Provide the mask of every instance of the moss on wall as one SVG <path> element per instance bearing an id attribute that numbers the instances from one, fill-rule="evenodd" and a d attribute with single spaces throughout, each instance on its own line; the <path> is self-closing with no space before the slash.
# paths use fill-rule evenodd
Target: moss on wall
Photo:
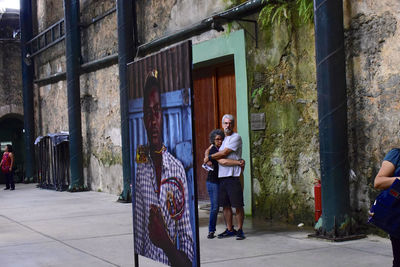
<path id="1" fill-rule="evenodd" d="M 117 151 L 117 153 L 112 150 L 106 149 L 102 149 L 104 150 L 100 150 L 92 154 L 106 167 L 108 167 L 112 165 L 116 165 L 117 164 L 122 165 L 122 157 L 120 152 L 118 153 Z"/>
<path id="2" fill-rule="evenodd" d="M 313 25 L 292 26 L 297 24 L 290 24 L 283 22 L 260 31 L 259 47 L 255 48 L 254 39 L 247 38 L 247 55 L 250 109 L 250 113 L 265 113 L 266 130 L 251 131 L 251 149 L 253 185 L 254 213 L 258 216 L 268 219 L 295 223 L 302 222 L 310 225 L 313 224 L 314 202 L 313 187 L 314 179 L 319 178 L 318 131 L 315 76 Z"/>

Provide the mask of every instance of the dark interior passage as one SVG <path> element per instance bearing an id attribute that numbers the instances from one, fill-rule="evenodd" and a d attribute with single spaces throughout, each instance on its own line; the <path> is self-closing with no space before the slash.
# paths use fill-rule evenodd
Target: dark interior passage
<path id="1" fill-rule="evenodd" d="M 24 146 L 23 130 L 24 126 L 22 116 L 14 115 L 6 115 L 0 119 L 0 131 L 1 157 L 4 151 L 6 143 L 11 143 L 13 147 L 14 153 L 15 161 L 14 174 L 15 172 L 14 178 L 15 182 L 21 182 L 24 176 L 25 151 Z M 2 173 L 0 175 L 0 183 L 5 183 L 4 177 Z"/>

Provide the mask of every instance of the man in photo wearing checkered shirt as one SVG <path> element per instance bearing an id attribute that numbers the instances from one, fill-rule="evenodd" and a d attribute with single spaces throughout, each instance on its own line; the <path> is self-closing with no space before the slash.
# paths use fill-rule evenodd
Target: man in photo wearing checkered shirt
<path id="1" fill-rule="evenodd" d="M 137 165 L 135 185 L 134 238 L 135 252 L 139 254 L 157 261 L 174 266 L 192 266 L 194 254 L 192 231 L 189 216 L 189 202 L 187 181 L 184 168 L 181 162 L 169 153 L 163 143 L 163 120 L 160 88 L 158 80 L 154 75 L 149 75 L 146 79 L 143 102 L 144 121 L 148 142 L 147 146 L 139 146 L 136 158 Z"/>

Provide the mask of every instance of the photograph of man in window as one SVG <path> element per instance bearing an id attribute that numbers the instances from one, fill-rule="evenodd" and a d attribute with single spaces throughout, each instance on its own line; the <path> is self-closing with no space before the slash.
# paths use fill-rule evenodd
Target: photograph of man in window
<path id="1" fill-rule="evenodd" d="M 181 162 L 169 153 L 163 142 L 163 113 L 161 105 L 161 95 L 159 82 L 157 78 L 157 71 L 153 71 L 147 76 L 144 88 L 143 107 L 143 119 L 147 136 L 148 144 L 139 146 L 136 153 L 137 166 L 135 183 L 134 244 L 136 253 L 168 265 L 177 266 L 192 266 L 194 251 L 192 233 L 189 217 L 187 180 L 184 168 Z"/>

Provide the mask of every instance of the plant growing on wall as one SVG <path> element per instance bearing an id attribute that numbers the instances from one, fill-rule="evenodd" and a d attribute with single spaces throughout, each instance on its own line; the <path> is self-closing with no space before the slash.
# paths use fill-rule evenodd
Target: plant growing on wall
<path id="1" fill-rule="evenodd" d="M 254 89 L 252 93 L 252 98 L 259 97 L 261 96 L 264 91 L 264 87 L 259 87 L 255 89 Z"/>
<path id="2" fill-rule="evenodd" d="M 261 11 L 259 15 L 259 20 L 261 27 L 266 28 L 270 26 L 275 23 L 280 24 L 284 20 L 290 20 L 294 14 L 299 17 L 302 23 L 308 23 L 312 22 L 313 18 L 313 0 L 264 0 L 265 5 Z"/>

